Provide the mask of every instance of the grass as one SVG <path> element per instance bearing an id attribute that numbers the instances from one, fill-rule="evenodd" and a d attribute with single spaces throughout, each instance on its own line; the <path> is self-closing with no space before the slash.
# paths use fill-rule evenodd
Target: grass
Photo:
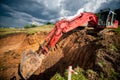
<path id="1" fill-rule="evenodd" d="M 46 32 L 50 32 L 54 26 L 55 25 L 50 25 L 52 24 L 48 25 L 44 25 L 31 28 L 0 28 L 0 36 L 4 36 L 9 34 L 20 33 L 33 34 L 37 32 L 41 32 L 39 31 Z"/>
<path id="2" fill-rule="evenodd" d="M 4 66 L 0 63 L 0 71 L 4 70 Z"/>
<path id="3" fill-rule="evenodd" d="M 113 29 L 113 31 L 114 31 L 118 34 L 120 34 L 120 24 L 117 29 Z"/>
<path id="4" fill-rule="evenodd" d="M 42 25 L 44 26 L 39 26 L 34 28 L 30 28 L 26 29 L 26 33 L 28 34 L 32 34 L 40 31 L 45 32 L 50 32 L 52 29 L 54 25 Z"/>
<path id="5" fill-rule="evenodd" d="M 4 36 L 9 34 L 20 33 L 33 34 L 40 31 L 45 32 L 50 32 L 54 26 L 55 25 L 50 24 L 48 25 L 44 25 L 35 27 L 27 28 L 0 28 L 0 36 Z M 117 29 L 113 29 L 113 31 L 114 31 L 118 34 L 120 34 L 120 24 L 119 27 Z"/>
<path id="6" fill-rule="evenodd" d="M 116 72 L 112 67 L 110 70 L 110 78 L 109 76 L 110 79 L 108 80 L 117 80 L 117 77 L 120 77 L 120 74 Z"/>
<path id="7" fill-rule="evenodd" d="M 71 80 L 117 80 L 118 77 L 120 77 L 120 74 L 116 72 L 112 67 L 109 71 L 109 72 L 108 76 L 104 76 L 106 75 L 102 72 L 100 71 L 98 74 L 97 72 L 90 69 L 86 70 L 83 69 L 79 67 L 78 67 L 73 70 L 78 73 L 76 74 L 73 73 L 71 77 Z M 65 75 L 62 76 L 58 73 L 57 73 L 49 80 L 68 80 L 68 69 L 64 72 L 66 73 L 62 73 Z M 102 65 L 106 65 L 106 63 L 102 63 Z"/>
<path id="8" fill-rule="evenodd" d="M 97 80 L 118 80 L 118 79 L 120 76 L 120 74 L 117 72 L 112 68 L 111 68 L 109 72 L 108 76 L 105 77 L 104 73 L 102 72 L 100 72 L 100 78 Z"/>
<path id="9" fill-rule="evenodd" d="M 25 30 L 13 28 L 0 28 L 0 36 L 3 36 L 9 34 L 16 33 L 25 32 Z"/>
<path id="10" fill-rule="evenodd" d="M 74 74 L 74 72 L 71 77 L 71 80 L 89 80 L 85 77 L 84 72 L 85 71 L 81 68 L 78 67 L 73 70 L 78 74 Z M 49 80 L 68 80 L 68 68 L 64 74 L 64 76 L 62 76 L 58 73 L 57 73 Z"/>
<path id="11" fill-rule="evenodd" d="M 49 80 L 66 80 L 58 73 L 57 73 Z"/>
<path id="12" fill-rule="evenodd" d="M 115 45 L 111 44 L 110 45 L 110 49 L 114 51 L 118 51 L 117 47 Z"/>

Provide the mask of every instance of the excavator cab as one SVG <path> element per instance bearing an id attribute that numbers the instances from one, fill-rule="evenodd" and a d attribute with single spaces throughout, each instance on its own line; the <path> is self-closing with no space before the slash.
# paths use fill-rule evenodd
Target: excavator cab
<path id="1" fill-rule="evenodd" d="M 106 22 L 106 26 L 108 27 L 113 26 L 114 26 L 114 25 L 116 21 L 116 13 L 112 12 L 114 11 L 109 11 L 109 12 Z M 116 27 L 117 27 L 117 26 L 116 25 Z M 115 27 L 113 27 L 113 28 L 114 28 Z"/>
<path id="2" fill-rule="evenodd" d="M 109 9 L 104 9 L 106 10 L 101 10 L 99 14 L 98 25 L 100 28 L 118 28 L 118 21 L 116 19 L 116 13 L 113 11 Z"/>

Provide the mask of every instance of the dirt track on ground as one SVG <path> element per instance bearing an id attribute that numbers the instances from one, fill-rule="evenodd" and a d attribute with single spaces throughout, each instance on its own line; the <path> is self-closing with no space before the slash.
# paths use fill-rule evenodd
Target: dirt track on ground
<path id="1" fill-rule="evenodd" d="M 109 33 L 100 35 L 91 35 L 87 34 L 85 30 L 80 30 L 82 31 L 73 31 L 66 34 L 64 34 L 64 35 L 55 47 L 53 48 L 52 49 L 46 57 L 46 58 L 43 62 L 42 66 L 31 76 L 30 80 L 48 80 L 57 72 L 61 74 L 61 76 L 64 72 L 68 67 L 68 66 L 72 65 L 73 67 L 74 68 L 78 66 L 86 70 L 88 69 L 92 69 L 97 72 L 98 72 L 102 71 L 105 75 L 107 77 L 110 75 L 109 72 L 110 69 L 114 67 L 115 71 L 120 72 L 120 52 L 119 54 L 120 45 L 118 44 L 120 41 L 120 36 Z M 37 33 L 33 35 L 20 34 L 10 35 L 6 37 L 0 39 L 1 44 L 0 45 L 0 64 L 2 67 L 0 73 L 0 78 L 6 78 L 7 80 L 14 79 L 14 78 L 18 79 L 17 75 L 18 65 L 20 63 L 20 59 L 23 51 L 27 49 L 37 50 L 39 46 L 43 41 L 47 34 L 40 32 L 42 33 Z M 118 49 L 117 51 L 111 49 L 113 48 L 110 48 L 110 44 L 113 45 L 115 45 Z M 100 62 L 104 62 L 103 61 L 106 63 L 106 67 L 104 68 L 100 63 Z"/>

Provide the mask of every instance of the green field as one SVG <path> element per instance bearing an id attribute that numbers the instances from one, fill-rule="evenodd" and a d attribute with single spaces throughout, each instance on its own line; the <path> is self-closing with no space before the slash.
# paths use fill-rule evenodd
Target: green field
<path id="1" fill-rule="evenodd" d="M 28 28 L 0 28 L 0 36 L 4 36 L 9 34 L 20 33 L 33 34 L 37 32 L 49 32 L 53 29 L 54 25 L 50 25 L 52 24 L 48 25 L 45 25 L 39 26 Z"/>
<path id="2" fill-rule="evenodd" d="M 9 28 L 0 28 L 0 36 L 4 36 L 9 34 L 20 33 L 33 34 L 37 32 L 48 32 L 48 33 L 53 29 L 54 25 L 50 24 L 49 25 L 45 25 L 33 27 L 27 28 L 11 28 L 13 27 Z M 118 34 L 120 34 L 120 24 L 119 27 L 116 29 L 111 29 L 114 31 Z"/>

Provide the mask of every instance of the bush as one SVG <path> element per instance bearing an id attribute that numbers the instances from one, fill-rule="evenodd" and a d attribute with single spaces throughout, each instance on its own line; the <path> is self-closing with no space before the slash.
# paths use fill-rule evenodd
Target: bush
<path id="1" fill-rule="evenodd" d="M 47 22 L 46 25 L 48 25 L 53 24 L 51 22 Z"/>
<path id="2" fill-rule="evenodd" d="M 113 29 L 113 30 L 116 34 L 120 34 L 120 24 L 117 29 Z"/>
<path id="3" fill-rule="evenodd" d="M 78 73 L 76 74 L 73 73 L 71 79 L 72 80 L 87 80 L 86 75 L 85 77 L 84 70 L 81 68 L 78 67 L 73 70 Z M 68 80 L 68 68 L 65 72 L 63 77 L 58 73 L 57 73 L 49 80 Z"/>
<path id="4" fill-rule="evenodd" d="M 66 80 L 58 73 L 57 73 L 49 80 Z"/>
<path id="5" fill-rule="evenodd" d="M 31 24 L 27 25 L 25 25 L 24 28 L 30 28 L 37 27 L 37 25 Z"/>

